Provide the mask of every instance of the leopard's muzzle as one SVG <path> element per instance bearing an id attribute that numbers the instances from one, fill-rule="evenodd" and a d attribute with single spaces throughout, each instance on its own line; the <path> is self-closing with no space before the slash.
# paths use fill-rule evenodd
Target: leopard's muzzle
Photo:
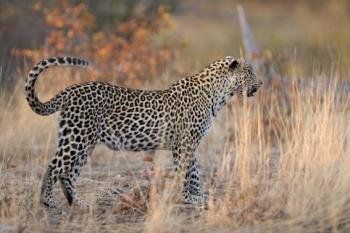
<path id="1" fill-rule="evenodd" d="M 247 93 L 247 97 L 251 97 L 254 96 L 254 95 L 261 86 L 262 86 L 263 83 L 260 79 L 256 84 L 252 85 L 249 89 L 248 87 Z"/>

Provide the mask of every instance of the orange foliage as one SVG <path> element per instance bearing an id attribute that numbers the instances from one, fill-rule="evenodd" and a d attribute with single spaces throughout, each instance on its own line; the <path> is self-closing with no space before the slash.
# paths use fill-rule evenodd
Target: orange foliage
<path id="1" fill-rule="evenodd" d="M 142 86 L 144 78 L 149 78 L 156 77 L 164 66 L 173 58 L 175 50 L 170 48 L 167 44 L 155 44 L 152 39 L 161 29 L 169 27 L 171 23 L 171 19 L 170 15 L 164 7 L 159 8 L 156 16 L 151 20 L 142 19 L 141 17 L 117 24 L 114 31 L 105 31 L 97 29 L 95 21 L 95 17 L 89 10 L 86 4 L 82 3 L 74 5 L 67 0 L 60 0 L 56 7 L 50 8 L 43 8 L 40 4 L 36 4 L 33 8 L 43 12 L 45 16 L 45 21 L 47 25 L 51 30 L 45 39 L 44 45 L 37 50 L 25 50 L 15 51 L 15 54 L 20 54 L 36 62 L 46 57 L 62 55 L 71 55 L 89 59 L 93 65 L 92 70 L 92 76 L 109 80 L 113 77 L 118 77 L 118 83 L 126 85 L 132 85 L 138 87 Z"/>

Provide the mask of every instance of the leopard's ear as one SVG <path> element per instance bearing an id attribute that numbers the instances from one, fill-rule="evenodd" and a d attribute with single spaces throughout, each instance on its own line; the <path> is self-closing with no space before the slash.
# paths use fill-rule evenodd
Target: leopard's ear
<path id="1" fill-rule="evenodd" d="M 234 70 L 239 66 L 239 61 L 235 60 L 233 60 L 229 66 L 229 70 L 233 71 Z"/>

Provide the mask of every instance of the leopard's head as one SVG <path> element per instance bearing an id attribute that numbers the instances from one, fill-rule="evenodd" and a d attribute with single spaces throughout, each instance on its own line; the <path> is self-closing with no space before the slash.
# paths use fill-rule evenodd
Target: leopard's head
<path id="1" fill-rule="evenodd" d="M 198 81 L 206 93 L 210 93 L 210 97 L 212 100 L 213 105 L 214 115 L 222 108 L 233 95 L 241 96 L 246 95 L 249 97 L 253 96 L 263 83 L 256 76 L 251 65 L 245 62 L 244 59 L 236 59 L 232 57 L 226 57 L 226 58 L 218 60 L 212 63 L 204 69 L 196 76 L 199 80 Z"/>
<path id="2" fill-rule="evenodd" d="M 243 96 L 244 94 L 248 97 L 254 96 L 258 89 L 262 86 L 263 82 L 257 78 L 251 65 L 245 62 L 244 59 L 235 59 L 231 57 L 227 57 L 226 59 L 229 60 L 227 72 L 226 77 L 227 78 L 228 92 L 229 95 L 235 95 Z"/>

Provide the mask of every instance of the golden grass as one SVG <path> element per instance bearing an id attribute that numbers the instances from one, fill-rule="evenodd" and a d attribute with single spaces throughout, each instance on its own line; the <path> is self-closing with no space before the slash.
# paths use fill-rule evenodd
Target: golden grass
<path id="1" fill-rule="evenodd" d="M 28 107 L 23 94 L 23 83 L 19 82 L 11 96 L 2 95 L 0 101 L 2 112 L 0 116 L 0 229 L 34 232 L 51 228 L 55 231 L 71 231 L 94 232 L 100 231 L 137 232 L 185 232 L 189 231 L 214 232 L 345 232 L 350 230 L 350 139 L 350 118 L 349 97 L 338 99 L 335 81 L 325 88 L 317 84 L 319 80 L 317 76 L 309 87 L 288 89 L 288 99 L 290 103 L 290 109 L 277 100 L 279 91 L 273 90 L 264 90 L 255 97 L 240 103 L 236 101 L 224 109 L 198 151 L 203 187 L 209 194 L 208 210 L 183 205 L 178 202 L 171 173 L 170 152 L 156 152 L 154 164 L 144 161 L 139 153 L 114 152 L 98 146 L 79 179 L 78 193 L 95 204 L 87 211 L 76 207 L 68 208 L 57 184 L 55 193 L 62 205 L 59 211 L 48 211 L 39 204 L 39 194 L 41 181 L 47 162 L 52 156 L 55 148 L 56 128 L 55 117 L 42 117 L 34 114 Z M 122 193 L 114 192 L 103 202 L 99 202 L 95 194 L 108 189 L 109 187 Z"/>

